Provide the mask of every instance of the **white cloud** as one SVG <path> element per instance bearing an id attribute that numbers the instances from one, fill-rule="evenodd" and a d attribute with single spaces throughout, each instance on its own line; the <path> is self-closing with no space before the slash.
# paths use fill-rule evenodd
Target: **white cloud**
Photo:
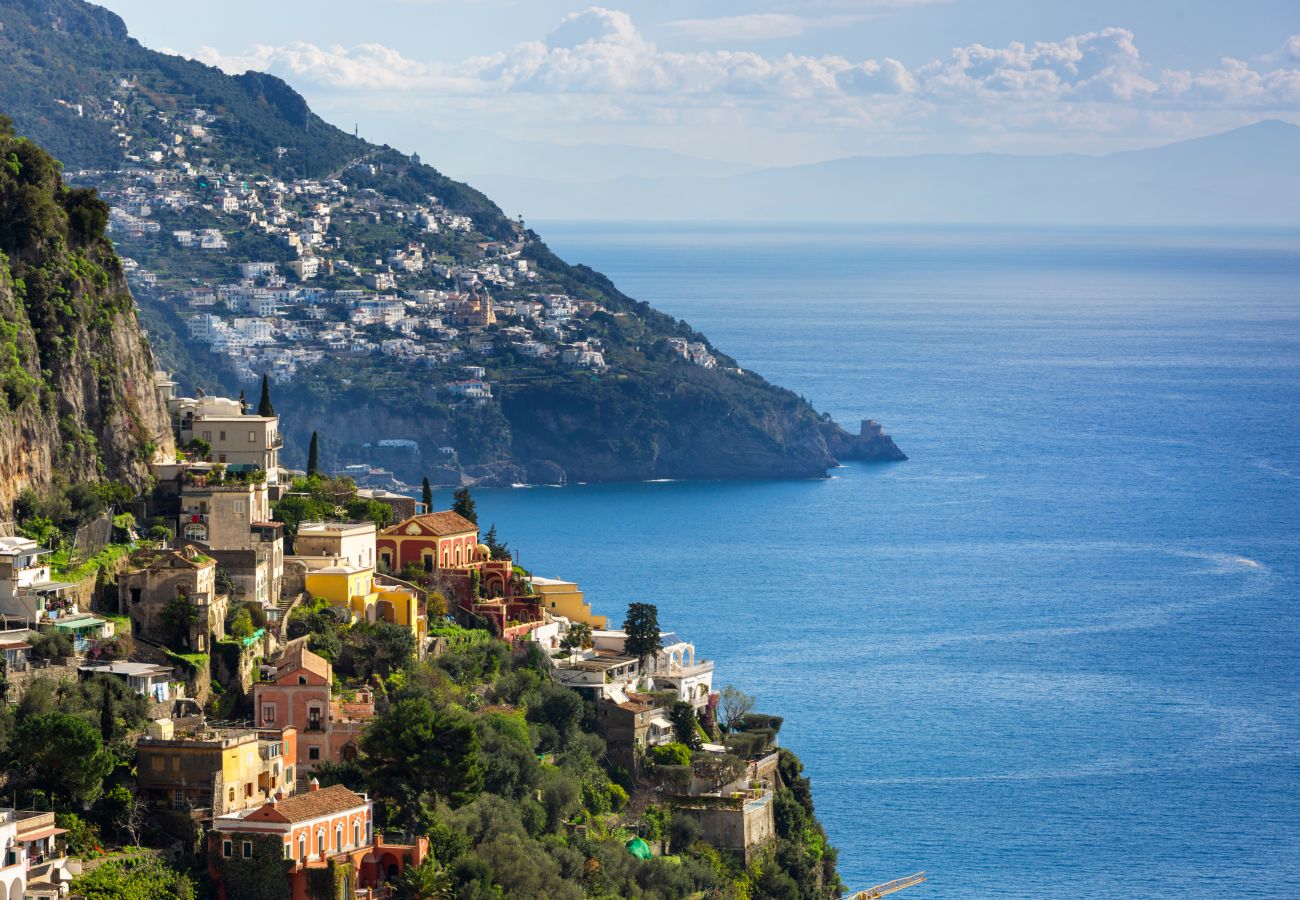
<path id="1" fill-rule="evenodd" d="M 196 56 L 230 71 L 267 70 L 305 88 L 371 94 L 375 103 L 391 103 L 393 95 L 428 99 L 443 109 L 505 115 L 520 123 L 582 122 L 595 126 L 636 123 L 652 127 L 682 124 L 758 132 L 925 128 L 983 134 L 1072 131 L 1103 134 L 1206 112 L 1300 111 L 1300 35 L 1290 38 L 1281 52 L 1253 63 L 1229 58 L 1204 71 L 1153 71 L 1142 59 L 1134 34 L 1123 28 L 1107 28 L 1054 41 L 991 47 L 973 43 L 915 68 L 891 58 L 850 60 L 836 55 L 771 54 L 719 48 L 683 52 L 662 49 L 640 32 L 628 13 L 595 6 L 565 17 L 544 40 L 525 42 L 499 53 L 452 64 L 416 61 L 380 44 L 320 47 L 299 42 L 277 47 L 260 45 L 233 57 L 205 47 Z M 756 37 L 785 35 L 808 26 L 808 19 L 780 12 L 690 22 L 702 38 L 720 22 Z M 844 2 L 836 7 L 862 9 L 880 4 Z"/>

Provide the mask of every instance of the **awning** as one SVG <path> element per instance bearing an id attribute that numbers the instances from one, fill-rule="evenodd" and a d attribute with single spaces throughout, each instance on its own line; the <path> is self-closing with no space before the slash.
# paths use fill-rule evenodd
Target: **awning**
<path id="1" fill-rule="evenodd" d="M 47 826 L 28 834 L 19 833 L 17 839 L 21 842 L 29 842 L 44 839 L 66 833 L 67 829 L 51 826 Z"/>

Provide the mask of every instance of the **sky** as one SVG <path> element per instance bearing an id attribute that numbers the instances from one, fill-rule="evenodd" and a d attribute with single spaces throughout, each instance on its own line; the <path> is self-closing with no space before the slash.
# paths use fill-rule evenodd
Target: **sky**
<path id="1" fill-rule="evenodd" d="M 1295 0 L 885 0 L 639 0 L 599 5 L 561 0 L 309 0 L 105 0 L 142 43 L 238 72 L 253 68 L 279 75 L 304 94 L 319 115 L 372 140 L 419 152 L 453 174 L 524 169 L 541 145 L 602 145 L 584 163 L 637 169 L 647 158 L 621 148 L 651 149 L 746 166 L 794 165 L 847 156 L 931 152 L 1100 153 L 1166 143 L 1272 118 L 1300 123 L 1300 3 Z"/>

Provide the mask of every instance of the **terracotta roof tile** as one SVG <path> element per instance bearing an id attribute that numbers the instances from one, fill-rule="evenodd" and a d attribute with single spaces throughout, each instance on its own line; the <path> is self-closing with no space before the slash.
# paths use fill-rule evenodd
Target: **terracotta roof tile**
<path id="1" fill-rule="evenodd" d="M 295 795 L 278 802 L 274 810 L 290 822 L 299 822 L 356 808 L 366 802 L 364 798 L 342 785 L 335 785 Z"/>
<path id="2" fill-rule="evenodd" d="M 444 536 L 478 531 L 477 525 L 453 511 L 448 510 L 416 516 L 389 527 L 381 533 L 388 535 L 404 535 L 408 526 L 413 522 L 417 523 L 426 534 Z"/>
<path id="3" fill-rule="evenodd" d="M 309 636 L 304 636 L 289 641 L 274 664 L 278 673 L 299 668 L 304 668 L 323 678 L 328 682 L 332 680 L 331 668 L 328 661 L 309 650 L 306 646 Z"/>

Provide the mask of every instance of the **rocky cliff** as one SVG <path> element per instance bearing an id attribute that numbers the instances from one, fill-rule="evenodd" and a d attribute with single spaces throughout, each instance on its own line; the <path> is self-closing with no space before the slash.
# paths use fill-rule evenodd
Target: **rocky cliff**
<path id="1" fill-rule="evenodd" d="M 140 330 L 118 257 L 103 236 L 109 210 L 92 191 L 68 188 L 62 181 L 59 164 L 36 144 L 15 135 L 8 120 L 0 117 L 0 519 L 6 519 L 16 497 L 26 488 L 39 489 L 59 481 L 111 479 L 142 487 L 148 476 L 147 463 L 154 452 L 173 449 L 166 414 L 153 390 L 153 360 Z"/>

